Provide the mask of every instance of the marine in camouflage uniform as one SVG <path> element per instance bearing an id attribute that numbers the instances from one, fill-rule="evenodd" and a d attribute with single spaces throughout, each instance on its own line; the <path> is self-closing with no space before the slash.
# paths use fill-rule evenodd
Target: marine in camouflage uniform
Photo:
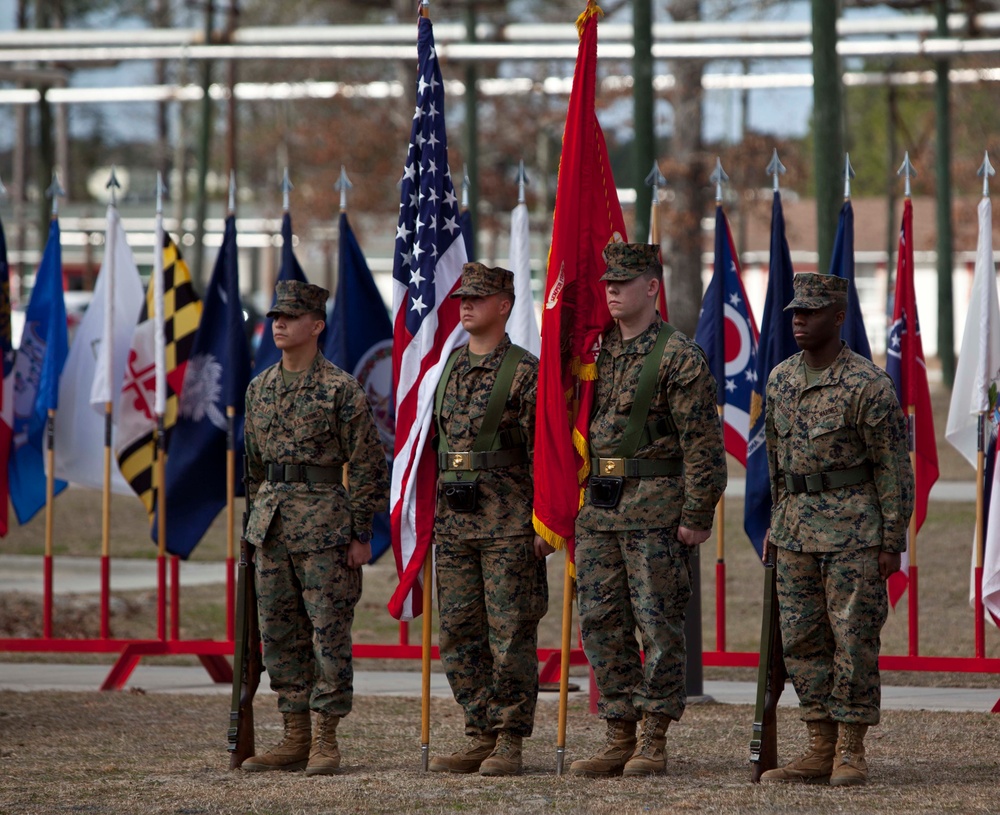
<path id="1" fill-rule="evenodd" d="M 245 434 L 251 506 L 245 539 L 253 546 L 264 663 L 285 721 L 285 738 L 277 748 L 243 762 L 244 770 L 306 769 L 307 774 L 325 774 L 340 766 L 335 731 L 340 718 L 351 712 L 353 688 L 351 625 L 362 588 L 361 563 L 369 561 L 373 514 L 387 507 L 388 475 L 385 454 L 365 393 L 354 378 L 326 360 L 318 350 L 318 337 L 324 325 L 327 290 L 297 281 L 281 282 L 276 285 L 277 300 L 271 311 L 276 343 L 283 353 L 282 362 L 268 368 L 252 381 L 247 389 Z M 310 710 L 317 716 L 316 732 L 310 732 Z M 342 482 L 346 463 L 348 489 Z"/>
<path id="2" fill-rule="evenodd" d="M 886 578 L 898 568 L 913 504 L 914 481 L 909 458 L 906 424 L 893 384 L 882 369 L 853 351 L 838 339 L 846 305 L 847 280 L 830 275 L 799 274 L 794 277 L 793 328 L 802 351 L 774 367 L 767 384 L 766 440 L 771 471 L 773 506 L 767 545 L 776 548 L 776 576 L 784 660 L 800 701 L 800 714 L 812 739 L 809 752 L 789 765 L 763 774 L 763 781 L 826 780 L 837 787 L 867 782 L 863 740 L 869 725 L 878 724 L 880 713 L 879 636 L 887 616 Z"/>
<path id="3" fill-rule="evenodd" d="M 687 336 L 675 331 L 667 340 L 659 363 L 647 423 L 665 421 L 676 426 L 650 441 L 648 436 L 634 454 L 634 461 L 673 461 L 677 474 L 625 476 L 620 501 L 614 509 L 594 505 L 594 477 L 609 473 L 605 463 L 595 460 L 586 499 L 576 521 L 577 586 L 584 649 L 594 671 L 599 692 L 598 715 L 608 721 L 605 747 L 594 757 L 573 762 L 571 773 L 590 777 L 658 774 L 665 770 L 665 732 L 670 721 L 679 720 L 686 705 L 684 618 L 692 587 L 692 548 L 709 537 L 716 505 L 725 488 L 727 476 L 722 432 L 716 405 L 716 384 L 701 350 Z M 655 347 L 662 323 L 654 308 L 662 276 L 658 247 L 642 244 L 610 244 L 605 250 L 607 299 L 618 324 L 605 336 L 598 360 L 596 401 L 589 427 L 591 454 L 596 457 L 615 457 L 631 413 L 643 363 Z M 642 737 L 637 745 L 636 722 L 643 719 Z M 645 663 L 634 634 L 639 628 Z"/>
<path id="4" fill-rule="evenodd" d="M 490 397 L 504 357 L 514 348 L 504 329 L 513 301 L 513 275 L 507 270 L 471 263 L 464 265 L 461 286 L 450 296 L 462 298 L 461 320 L 471 336 L 470 344 L 459 350 L 441 396 L 437 422 L 445 437 L 437 443 L 441 469 L 434 535 L 440 628 L 439 639 L 440 654 L 456 701 L 463 707 L 469 746 L 451 755 L 432 758 L 431 771 L 476 772 L 486 775 L 506 775 L 521 772 L 521 740 L 532 733 L 538 689 L 537 626 L 548 605 L 545 554 L 553 550 L 534 534 L 531 521 L 533 494 L 531 461 L 534 439 L 538 359 L 526 351 L 517 364 L 499 423 L 500 447 L 509 451 L 516 462 L 476 470 L 476 508 L 472 511 L 456 511 L 446 495 L 452 479 L 469 481 L 468 472 L 449 470 L 454 454 L 471 451 L 485 419 Z"/>

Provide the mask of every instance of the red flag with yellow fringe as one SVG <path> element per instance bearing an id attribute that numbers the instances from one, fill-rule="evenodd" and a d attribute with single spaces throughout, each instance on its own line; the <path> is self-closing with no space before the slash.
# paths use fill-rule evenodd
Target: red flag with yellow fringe
<path id="1" fill-rule="evenodd" d="M 572 560 L 575 519 L 581 504 L 582 487 L 589 473 L 588 423 L 595 391 L 596 361 L 602 333 L 613 325 L 600 276 L 606 271 L 602 253 L 607 243 L 626 241 L 626 231 L 604 139 L 595 111 L 597 44 L 597 17 L 603 13 L 592 0 L 577 20 L 580 43 L 562 145 L 543 314 L 534 456 L 534 503 L 533 522 L 536 532 L 557 548 L 567 546 Z"/>

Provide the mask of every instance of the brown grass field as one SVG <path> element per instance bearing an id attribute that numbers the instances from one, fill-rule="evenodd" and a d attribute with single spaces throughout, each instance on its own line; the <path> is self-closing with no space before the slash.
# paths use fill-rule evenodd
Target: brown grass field
<path id="1" fill-rule="evenodd" d="M 229 772 L 224 744 L 228 718 L 228 697 L 134 693 L 0 693 L 0 813 L 402 813 L 511 812 L 624 814 L 653 812 L 756 813 L 997 813 L 998 716 L 888 710 L 868 741 L 873 783 L 865 789 L 843 790 L 809 786 L 757 787 L 748 784 L 747 747 L 753 711 L 747 705 L 693 705 L 668 734 L 668 776 L 662 779 L 597 782 L 553 775 L 557 707 L 552 694 L 542 694 L 534 737 L 526 743 L 526 774 L 514 779 L 426 775 L 419 771 L 419 699 L 360 697 L 341 729 L 346 768 L 339 777 L 306 779 L 302 774 L 249 775 Z M 920 569 L 920 652 L 927 655 L 972 656 L 974 618 L 967 602 L 974 504 L 934 502 L 917 544 Z M 756 651 L 760 624 L 760 568 L 742 531 L 742 504 L 736 497 L 725 501 L 727 648 L 732 651 Z M 55 500 L 54 555 L 99 555 L 101 535 L 100 494 L 72 488 Z M 391 561 L 368 568 L 354 630 L 356 642 L 396 642 L 399 630 L 384 608 L 396 581 Z M 182 590 L 182 638 L 222 637 L 225 605 L 222 564 L 219 584 Z M 137 500 L 114 496 L 111 544 L 113 557 L 154 557 L 143 512 Z M 112 636 L 144 639 L 155 635 L 154 593 L 150 591 L 114 592 Z M 77 638 L 97 635 L 97 597 L 60 595 L 55 610 L 55 636 Z M 0 637 L 39 637 L 41 620 L 38 598 L 16 593 L 0 597 Z M 710 541 L 700 551 L 704 648 L 715 650 L 715 543 Z M 596 748 L 604 728 L 576 701 L 569 713 L 568 762 Z M 462 716 L 453 701 L 432 701 L 432 751 L 456 749 Z M 884 674 L 885 684 L 999 687 L 994 674 Z M 540 629 L 540 645 L 554 647 L 559 643 L 563 556 L 550 558 L 550 610 Z M 3 553 L 43 554 L 45 521 L 40 517 L 23 527 L 14 527 L 3 545 Z M 782 709 L 779 730 L 781 758 L 787 759 L 804 746 L 804 730 L 791 709 Z M 884 630 L 883 653 L 906 654 L 908 629 L 904 599 Z M 256 702 L 258 745 L 275 741 L 281 724 L 271 697 Z M 194 553 L 193 560 L 221 561 L 226 555 L 224 514 Z M 942 478 L 971 479 L 974 473 L 943 441 L 939 444 Z M 112 656 L 7 653 L 1 659 L 37 663 L 82 660 L 110 663 Z M 752 679 L 751 670 L 716 668 L 704 672 L 709 679 Z M 365 660 L 358 668 L 420 669 L 418 663 Z M 1000 657 L 1000 635 L 987 628 L 987 656 Z M 936 414 L 942 431 L 948 396 L 935 392 Z M 733 463 L 730 473 L 742 477 L 742 468 Z"/>

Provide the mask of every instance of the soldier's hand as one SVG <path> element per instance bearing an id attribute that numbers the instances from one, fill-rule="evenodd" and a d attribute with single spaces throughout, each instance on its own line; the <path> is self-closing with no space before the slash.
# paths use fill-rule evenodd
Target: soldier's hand
<path id="1" fill-rule="evenodd" d="M 550 546 L 541 536 L 536 534 L 534 537 L 534 551 L 536 558 L 543 559 L 556 551 L 554 547 Z"/>
<path id="2" fill-rule="evenodd" d="M 370 543 L 362 543 L 356 539 L 352 539 L 349 545 L 347 563 L 348 567 L 352 569 L 357 569 L 370 561 L 372 554 Z"/>
<path id="3" fill-rule="evenodd" d="M 878 560 L 880 580 L 885 581 L 893 574 L 899 571 L 901 567 L 901 554 L 884 551 L 880 551 Z"/>
<path id="4" fill-rule="evenodd" d="M 677 538 L 684 544 L 690 546 L 696 546 L 705 542 L 711 536 L 711 530 L 695 530 L 682 526 L 678 528 Z"/>

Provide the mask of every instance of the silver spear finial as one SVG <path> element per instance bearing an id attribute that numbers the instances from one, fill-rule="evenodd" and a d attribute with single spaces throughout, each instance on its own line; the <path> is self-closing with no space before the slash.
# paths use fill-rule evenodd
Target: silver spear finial
<path id="1" fill-rule="evenodd" d="M 658 163 L 654 160 L 650 173 L 645 177 L 644 181 L 646 185 L 651 187 L 652 191 L 651 202 L 651 206 L 658 206 L 659 191 L 659 187 L 666 184 L 666 180 L 660 171 Z"/>
<path id="2" fill-rule="evenodd" d="M 989 160 L 988 149 L 984 153 L 984 160 L 977 174 L 983 178 L 983 197 L 989 197 L 989 177 L 995 175 L 996 171 L 991 164 Z"/>
<path id="3" fill-rule="evenodd" d="M 60 183 L 57 169 L 52 171 L 52 181 L 46 192 L 46 196 L 52 199 L 52 203 L 51 214 L 53 218 L 58 217 L 58 199 L 65 196 L 65 192 Z"/>
<path id="4" fill-rule="evenodd" d="M 461 210 L 467 210 L 469 206 L 469 191 L 471 184 L 467 168 L 467 164 L 463 164 L 462 192 L 461 199 Z"/>
<path id="5" fill-rule="evenodd" d="M 849 153 L 845 153 L 845 165 L 843 174 L 845 183 L 844 188 L 844 200 L 850 200 L 851 196 L 851 180 L 856 175 L 850 162 Z"/>
<path id="6" fill-rule="evenodd" d="M 337 181 L 334 185 L 335 189 L 340 192 L 340 212 L 346 212 L 347 208 L 347 193 L 353 186 L 347 175 L 346 170 L 343 164 Z"/>
<path id="7" fill-rule="evenodd" d="M 290 192 L 294 187 L 290 180 L 288 169 L 286 166 L 283 172 L 283 176 L 281 186 L 283 211 L 287 213 L 290 207 Z"/>
<path id="8" fill-rule="evenodd" d="M 0 198 L 6 197 L 8 196 L 8 192 L 7 188 L 3 185 L 2 179 L 0 179 Z"/>
<path id="9" fill-rule="evenodd" d="M 112 165 L 108 182 L 106 183 L 106 187 L 110 192 L 109 202 L 111 206 L 117 207 L 117 195 L 116 190 L 121 189 L 121 186 L 117 178 L 115 165 Z"/>
<path id="10" fill-rule="evenodd" d="M 908 151 L 904 152 L 904 160 L 896 174 L 904 176 L 904 193 L 906 198 L 911 198 L 911 179 L 917 177 L 917 173 L 909 158 Z"/>
<path id="11" fill-rule="evenodd" d="M 715 183 L 716 187 L 716 204 L 722 204 L 722 185 L 729 181 L 729 177 L 724 171 L 721 163 L 721 159 L 717 157 L 715 169 L 711 175 L 709 180 Z"/>
<path id="12" fill-rule="evenodd" d="M 234 169 L 230 171 L 229 188 L 229 197 L 228 206 L 230 214 L 235 214 L 236 198 L 236 175 Z"/>
<path id="13" fill-rule="evenodd" d="M 519 165 L 517 178 L 518 188 L 518 196 L 517 203 L 522 204 L 526 202 L 525 193 L 525 186 L 530 183 L 525 171 L 523 159 L 519 161 Z"/>
<path id="14" fill-rule="evenodd" d="M 779 175 L 786 173 L 786 168 L 782 163 L 779 158 L 777 149 L 774 147 L 771 159 L 765 171 L 773 177 L 773 191 L 776 193 L 780 192 Z"/>
<path id="15" fill-rule="evenodd" d="M 163 198 L 166 191 L 161 172 L 157 172 L 156 183 L 156 215 L 162 215 L 163 211 Z"/>

